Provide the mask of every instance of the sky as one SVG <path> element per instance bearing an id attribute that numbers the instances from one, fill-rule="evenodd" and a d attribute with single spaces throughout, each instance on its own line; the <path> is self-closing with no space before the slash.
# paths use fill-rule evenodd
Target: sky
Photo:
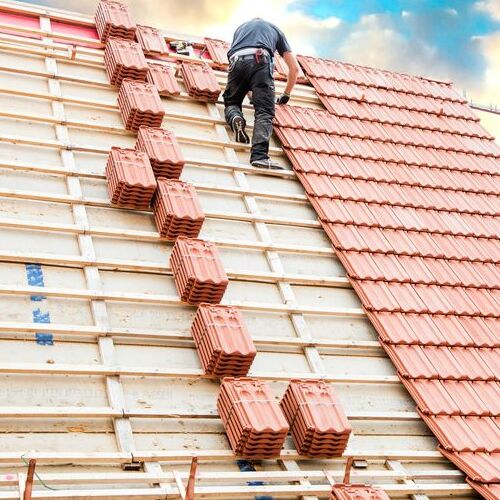
<path id="1" fill-rule="evenodd" d="M 235 28 L 248 19 L 259 16 L 277 24 L 285 33 L 296 53 L 331 58 L 348 62 L 453 81 L 459 92 L 467 91 L 467 98 L 485 105 L 495 104 L 500 110 L 500 0 L 182 0 L 121 0 L 130 6 L 137 22 L 161 28 L 172 32 L 214 37 L 230 41 Z M 31 0 L 35 3 L 93 14 L 98 0 Z M 482 113 L 481 118 L 485 126 L 500 140 L 500 116 Z"/>

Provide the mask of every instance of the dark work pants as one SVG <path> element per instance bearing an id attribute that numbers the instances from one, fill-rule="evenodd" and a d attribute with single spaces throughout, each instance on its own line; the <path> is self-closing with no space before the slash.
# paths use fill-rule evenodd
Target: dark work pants
<path id="1" fill-rule="evenodd" d="M 272 64 L 269 57 L 261 56 L 259 64 L 254 58 L 240 58 L 234 63 L 230 64 L 227 85 L 223 95 L 225 107 L 225 118 L 229 126 L 235 115 L 243 116 L 242 109 L 242 103 L 248 91 L 252 90 L 252 96 L 255 115 L 250 162 L 268 158 L 269 142 L 272 132 L 272 122 L 275 112 L 275 95 L 274 80 L 272 74 Z"/>

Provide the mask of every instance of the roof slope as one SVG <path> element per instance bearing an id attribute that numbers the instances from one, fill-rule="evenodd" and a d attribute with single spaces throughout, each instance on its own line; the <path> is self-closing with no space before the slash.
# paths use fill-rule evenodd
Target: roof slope
<path id="1" fill-rule="evenodd" d="M 302 56 L 300 62 L 328 111 L 278 107 L 276 130 L 298 175 L 360 298 L 403 382 L 417 403 L 421 415 L 439 440 L 444 453 L 474 481 L 485 483 L 500 483 L 500 337 L 500 276 L 497 265 L 500 260 L 500 197 L 500 149 L 463 100 L 447 83 Z"/>

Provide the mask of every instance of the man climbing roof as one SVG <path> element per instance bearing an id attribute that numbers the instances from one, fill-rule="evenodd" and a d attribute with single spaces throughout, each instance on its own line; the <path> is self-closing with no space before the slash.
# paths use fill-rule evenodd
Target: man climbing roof
<path id="1" fill-rule="evenodd" d="M 276 100 L 276 104 L 285 104 L 289 101 L 291 93 L 296 82 L 299 69 L 297 61 L 283 32 L 273 24 L 259 18 L 256 18 L 239 26 L 235 32 L 232 44 L 228 52 L 229 66 L 228 82 L 223 96 L 225 107 L 225 118 L 235 135 L 235 140 L 244 143 L 249 143 L 249 138 L 245 130 L 246 123 L 242 111 L 242 103 L 248 92 L 252 91 L 252 98 L 255 114 L 250 161 L 253 166 L 262 168 L 281 169 L 279 165 L 269 158 L 269 142 L 272 132 L 272 122 L 275 112 L 275 91 L 273 75 L 274 67 L 274 55 L 276 51 L 283 57 L 288 69 L 288 77 L 284 93 Z"/>

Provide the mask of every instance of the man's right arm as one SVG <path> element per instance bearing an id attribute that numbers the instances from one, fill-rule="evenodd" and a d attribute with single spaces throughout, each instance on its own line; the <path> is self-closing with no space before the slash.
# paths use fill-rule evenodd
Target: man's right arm
<path id="1" fill-rule="evenodd" d="M 279 97 L 277 103 L 280 104 L 286 104 L 290 97 L 292 91 L 296 83 L 299 71 L 299 66 L 295 55 L 291 51 L 283 52 L 283 58 L 288 68 L 288 72 L 286 85 L 284 93 Z"/>

